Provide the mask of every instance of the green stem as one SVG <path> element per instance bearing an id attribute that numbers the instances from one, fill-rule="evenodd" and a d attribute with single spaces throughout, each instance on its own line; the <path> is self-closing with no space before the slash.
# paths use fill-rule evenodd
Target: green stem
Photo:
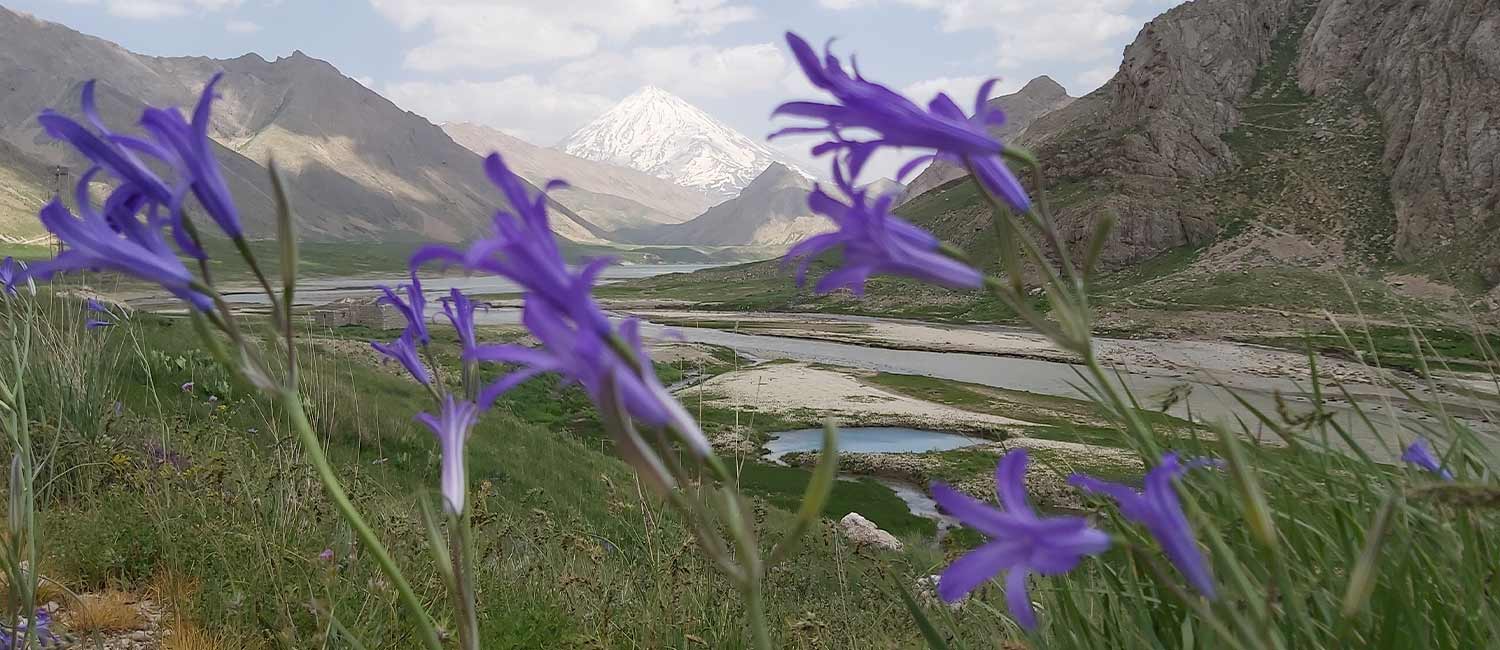
<path id="1" fill-rule="evenodd" d="M 455 516 L 454 532 L 450 536 L 451 553 L 454 575 L 455 603 L 459 610 L 460 624 L 459 632 L 460 646 L 466 650 L 480 650 L 477 618 L 477 605 L 472 581 L 473 549 L 470 511 L 466 507 L 464 513 Z"/>
<path id="2" fill-rule="evenodd" d="M 762 581 L 758 578 L 754 578 L 744 589 L 744 594 L 753 644 L 755 650 L 772 650 L 773 646 L 770 637 L 763 592 L 764 592 Z"/>
<path id="3" fill-rule="evenodd" d="M 417 626 L 424 645 L 429 650 L 443 650 L 441 641 L 426 610 L 380 540 L 351 502 L 334 472 L 306 415 L 299 395 L 288 392 L 282 395 L 284 407 L 312 464 L 335 506 L 376 560 L 382 570 L 394 585 L 404 606 Z"/>

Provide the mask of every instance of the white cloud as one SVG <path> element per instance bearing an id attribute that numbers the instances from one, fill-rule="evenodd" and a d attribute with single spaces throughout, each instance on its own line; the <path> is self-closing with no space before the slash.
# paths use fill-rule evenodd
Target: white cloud
<path id="1" fill-rule="evenodd" d="M 685 97 L 700 98 L 718 98 L 759 93 L 779 86 L 787 73 L 789 59 L 772 42 L 719 48 L 704 45 L 656 47 L 641 47 L 622 53 L 608 52 L 561 66 L 554 77 L 571 88 L 612 88 L 624 93 L 644 85 L 655 85 Z"/>
<path id="2" fill-rule="evenodd" d="M 428 29 L 431 39 L 407 53 L 405 64 L 410 69 L 429 71 L 464 69 L 496 69 L 518 64 L 571 59 L 595 53 L 605 42 L 622 42 L 650 28 L 677 27 L 699 35 L 716 33 L 728 25 L 751 19 L 756 12 L 748 6 L 732 4 L 727 0 L 516 0 L 501 4 L 485 0 L 369 0 L 377 11 L 405 31 Z"/>
<path id="3" fill-rule="evenodd" d="M 909 84 L 899 90 L 909 98 L 923 106 L 939 92 L 944 92 L 967 112 L 971 110 L 980 87 L 990 78 L 981 76 L 967 76 L 965 77 L 944 77 L 925 80 Z M 1003 79 L 991 89 L 990 98 L 1015 92 L 1024 85 L 1007 79 Z"/>
<path id="4" fill-rule="evenodd" d="M 1118 72 L 1118 65 L 1108 65 L 1087 70 L 1077 74 L 1078 89 L 1076 94 L 1080 96 L 1091 92 L 1110 80 Z"/>
<path id="5" fill-rule="evenodd" d="M 259 24 L 252 21 L 241 19 L 232 19 L 227 21 L 225 26 L 226 30 L 232 33 L 247 34 L 261 31 L 262 27 Z"/>
<path id="6" fill-rule="evenodd" d="M 196 12 L 210 12 L 238 7 L 244 0 L 101 0 L 105 10 L 111 15 L 124 18 L 137 19 L 154 19 L 184 16 Z M 68 4 L 79 4 L 96 5 L 101 4 L 100 0 L 67 0 Z"/>
<path id="7" fill-rule="evenodd" d="M 942 31 L 953 32 L 984 29 L 993 32 L 998 42 L 998 63 L 1003 69 L 1038 63 L 1094 63 L 1119 54 L 1121 41 L 1140 25 L 1141 19 L 1132 15 L 1143 10 L 1153 15 L 1164 5 L 1176 4 L 1179 0 L 884 0 L 889 2 L 938 12 Z M 819 0 L 825 8 L 848 9 L 874 4 L 875 0 Z"/>
<path id="8" fill-rule="evenodd" d="M 614 102 L 610 98 L 595 94 L 564 89 L 539 81 L 530 75 L 517 75 L 494 81 L 402 82 L 386 84 L 382 94 L 404 108 L 422 115 L 435 122 L 464 121 L 484 124 L 513 134 L 535 144 L 550 145 L 610 107 Z"/>

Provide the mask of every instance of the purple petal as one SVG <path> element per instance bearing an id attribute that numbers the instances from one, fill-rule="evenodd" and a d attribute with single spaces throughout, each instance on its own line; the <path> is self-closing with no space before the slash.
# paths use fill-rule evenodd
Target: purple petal
<path id="1" fill-rule="evenodd" d="M 1010 535 L 1021 521 L 1008 513 L 1003 512 L 987 504 L 955 490 L 941 482 L 935 482 L 930 485 L 930 491 L 933 499 L 944 512 L 960 520 L 963 524 L 979 531 L 992 538 L 1003 539 Z"/>
<path id="2" fill-rule="evenodd" d="M 938 158 L 937 154 L 919 156 L 904 164 L 898 171 L 896 175 L 896 181 L 901 182 L 922 165 L 929 163 Z"/>
<path id="3" fill-rule="evenodd" d="M 530 366 L 511 373 L 493 383 L 481 390 L 477 401 L 481 408 L 486 409 L 492 408 L 495 402 L 506 393 L 523 383 L 539 375 L 553 370 L 549 368 L 535 366 Z"/>
<path id="4" fill-rule="evenodd" d="M 1019 559 L 1015 545 L 1002 542 L 989 542 L 967 553 L 956 560 L 945 569 L 940 576 L 937 588 L 938 596 L 949 603 L 958 601 L 996 575 L 1014 566 Z"/>
<path id="5" fill-rule="evenodd" d="M 815 292 L 819 294 L 827 294 L 842 288 L 848 288 L 857 296 L 863 296 L 864 284 L 870 275 L 874 272 L 874 268 L 870 266 L 846 266 L 830 272 L 821 279 L 815 286 Z"/>
<path id="6" fill-rule="evenodd" d="M 1026 449 L 1017 449 L 1007 453 L 997 464 L 995 472 L 996 493 L 1000 503 L 1008 514 L 1016 516 L 1035 517 L 1027 498 L 1025 476 L 1029 457 Z"/>
<path id="7" fill-rule="evenodd" d="M 988 103 L 995 85 L 999 82 L 999 78 L 990 78 L 983 83 L 976 94 L 974 110 L 974 115 L 978 116 L 986 114 L 989 110 Z"/>
<path id="8" fill-rule="evenodd" d="M 1029 595 L 1027 583 L 1029 573 L 1025 568 L 1019 567 L 1010 571 L 1005 578 L 1005 596 L 1008 609 L 1021 627 L 1029 631 L 1037 628 L 1035 613 Z"/>
<path id="9" fill-rule="evenodd" d="M 1027 213 L 1031 207 L 1030 199 L 1019 181 L 1000 157 L 997 155 L 981 158 L 972 157 L 965 159 L 979 183 L 991 194 L 1003 200 L 1018 213 Z"/>

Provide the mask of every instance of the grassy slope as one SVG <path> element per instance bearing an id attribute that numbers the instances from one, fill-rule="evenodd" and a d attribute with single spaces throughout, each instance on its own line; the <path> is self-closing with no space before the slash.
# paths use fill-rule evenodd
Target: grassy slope
<path id="1" fill-rule="evenodd" d="M 258 398 L 232 386 L 208 359 L 184 344 L 191 339 L 183 322 L 144 316 L 91 339 L 77 333 L 79 305 L 58 303 L 55 330 L 110 363 L 88 374 L 107 385 L 84 400 L 40 379 L 33 391 L 46 445 L 61 444 L 52 466 L 61 478 L 48 489 L 46 569 L 80 590 L 113 586 L 142 590 L 166 572 L 191 578 L 200 586 L 181 603 L 185 616 L 251 647 L 271 643 L 312 644 L 321 629 L 306 604 L 329 606 L 372 647 L 409 647 L 391 594 L 333 513 L 273 410 Z M 517 392 L 478 426 L 471 445 L 470 472 L 476 484 L 486 647 L 682 647 L 695 637 L 712 647 L 741 647 L 739 600 L 698 553 L 690 537 L 654 499 L 643 499 L 629 470 L 613 458 L 577 391 L 537 381 Z M 310 411 L 355 499 L 375 522 L 424 597 L 439 603 L 443 595 L 421 540 L 416 499 L 431 499 L 438 458 L 429 432 L 412 422 L 411 414 L 429 407 L 408 380 L 358 359 L 360 342 L 310 344 L 303 357 Z M 855 554 L 826 530 L 818 530 L 802 553 L 772 575 L 771 620 L 783 622 L 787 647 L 901 647 L 914 639 L 898 601 L 879 587 L 888 571 L 907 575 L 906 561 L 933 562 L 927 550 L 908 557 Z M 930 532 L 927 522 L 910 520 L 889 490 L 870 481 L 841 482 L 827 513 L 833 517 L 855 508 L 901 532 Z M 767 499 L 756 516 L 768 541 L 789 521 L 783 507 L 806 484 L 803 470 L 745 466 L 746 489 Z M 59 350 L 46 352 L 36 363 L 64 367 L 72 356 Z M 994 635 L 989 622 L 978 622 L 963 633 L 976 639 Z M 325 547 L 339 557 L 332 566 L 316 559 Z M 115 398 L 125 404 L 123 417 L 108 415 Z M 165 457 L 180 459 L 180 470 L 157 461 Z M 62 409 L 64 401 L 83 403 L 83 409 Z M 179 389 L 186 380 L 196 383 L 191 394 Z"/>

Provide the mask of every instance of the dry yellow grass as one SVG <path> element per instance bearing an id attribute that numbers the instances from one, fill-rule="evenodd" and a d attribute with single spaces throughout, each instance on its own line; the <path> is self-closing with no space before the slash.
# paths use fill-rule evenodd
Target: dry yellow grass
<path id="1" fill-rule="evenodd" d="M 36 595 L 36 602 L 44 604 L 50 602 L 55 602 L 61 604 L 69 603 L 73 600 L 74 596 L 61 582 L 44 576 L 39 582 Z"/>
<path id="2" fill-rule="evenodd" d="M 81 634 L 116 632 L 142 629 L 146 623 L 145 617 L 136 604 L 140 600 L 132 594 L 118 591 L 109 591 L 98 594 L 85 595 L 65 611 L 65 620 L 70 631 Z"/>
<path id="3" fill-rule="evenodd" d="M 200 587 L 199 581 L 195 577 L 174 571 L 170 569 L 163 569 L 154 575 L 147 588 L 147 595 L 165 611 L 170 612 L 180 612 L 196 595 Z"/>
<path id="4" fill-rule="evenodd" d="M 224 636 L 207 632 L 192 623 L 181 620 L 171 628 L 171 633 L 165 636 L 161 646 L 162 650 L 224 650 L 243 647 L 238 644 L 233 644 Z"/>

